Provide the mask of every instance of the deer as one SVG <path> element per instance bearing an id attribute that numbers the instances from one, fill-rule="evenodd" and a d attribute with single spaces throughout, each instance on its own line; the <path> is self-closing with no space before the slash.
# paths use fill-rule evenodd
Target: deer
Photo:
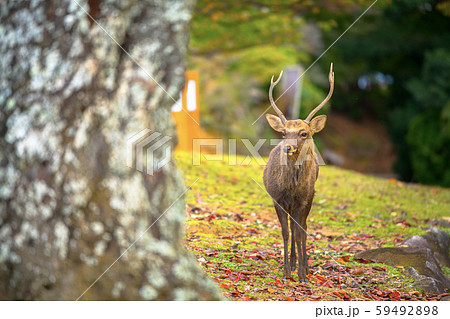
<path id="1" fill-rule="evenodd" d="M 311 209 L 315 192 L 315 183 L 318 177 L 319 169 L 318 161 L 314 150 L 313 135 L 321 131 L 324 127 L 327 119 L 326 115 L 320 115 L 314 118 L 313 117 L 331 98 L 334 88 L 334 79 L 333 64 L 331 64 L 328 78 L 330 86 L 329 94 L 317 107 L 312 110 L 305 120 L 288 120 L 274 102 L 272 94 L 274 88 L 282 78 L 282 70 L 278 78 L 274 83 L 272 75 L 269 91 L 269 99 L 272 107 L 278 115 L 266 114 L 266 118 L 270 126 L 276 131 L 282 133 L 282 140 L 270 153 L 269 158 L 264 170 L 263 177 L 264 185 L 268 194 L 272 198 L 277 216 L 281 225 L 281 229 L 284 246 L 284 258 L 283 279 L 291 278 L 291 271 L 296 270 L 296 246 L 298 259 L 298 277 L 300 282 L 306 282 L 308 271 L 308 259 L 306 251 L 307 219 Z M 288 258 L 289 232 L 288 221 L 290 221 L 291 245 L 290 263 Z"/>

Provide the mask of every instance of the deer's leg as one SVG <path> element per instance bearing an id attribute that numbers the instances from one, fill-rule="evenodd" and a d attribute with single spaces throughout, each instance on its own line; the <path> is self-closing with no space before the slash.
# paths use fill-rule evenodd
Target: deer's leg
<path id="1" fill-rule="evenodd" d="M 302 278 L 306 280 L 306 276 L 309 272 L 308 267 L 308 258 L 306 250 L 307 232 L 307 218 L 311 209 L 312 203 L 312 196 L 310 200 L 310 202 L 309 200 L 303 209 L 304 210 L 300 210 L 300 219 L 299 217 L 301 228 L 300 232 L 301 232 L 302 254 L 302 262 L 303 266 L 302 273 Z"/>
<path id="2" fill-rule="evenodd" d="M 302 250 L 303 268 L 304 276 L 306 279 L 306 275 L 309 273 L 308 266 L 308 257 L 306 251 L 307 230 L 306 220 L 300 225 L 302 226 L 301 233 Z"/>
<path id="3" fill-rule="evenodd" d="M 298 275 L 300 282 L 304 282 L 306 278 L 305 277 L 304 275 L 302 254 L 301 235 L 302 229 L 301 231 L 300 225 L 297 220 L 297 222 L 295 225 L 295 239 L 297 248 L 298 262 L 299 266 L 298 267 Z"/>
<path id="4" fill-rule="evenodd" d="M 290 226 L 291 230 L 291 252 L 290 263 L 291 271 L 294 271 L 296 268 L 296 262 L 295 237 L 294 232 L 295 234 L 295 221 L 291 218 L 289 217 Z"/>
<path id="5" fill-rule="evenodd" d="M 289 234 L 288 215 L 279 205 L 275 203 L 275 206 L 276 210 L 281 226 L 282 230 L 282 234 L 284 246 L 284 265 L 283 276 L 286 280 L 286 278 L 290 278 L 291 274 L 290 268 L 289 265 L 289 256 L 288 252 L 289 242 Z"/>

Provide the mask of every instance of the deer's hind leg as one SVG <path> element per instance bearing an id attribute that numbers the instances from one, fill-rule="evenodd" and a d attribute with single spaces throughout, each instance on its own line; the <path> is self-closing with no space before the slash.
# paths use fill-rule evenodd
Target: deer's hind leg
<path id="1" fill-rule="evenodd" d="M 291 270 L 289 266 L 289 256 L 288 252 L 289 242 L 289 230 L 288 219 L 289 217 L 287 212 L 281 207 L 276 203 L 274 203 L 275 208 L 281 225 L 282 230 L 282 234 L 284 246 L 284 262 L 283 277 L 286 278 L 290 278 L 291 276 Z"/>

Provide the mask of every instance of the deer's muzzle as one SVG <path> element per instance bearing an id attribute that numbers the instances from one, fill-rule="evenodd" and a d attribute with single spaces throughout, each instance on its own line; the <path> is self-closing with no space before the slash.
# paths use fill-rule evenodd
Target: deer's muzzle
<path id="1" fill-rule="evenodd" d="M 293 155 L 297 150 L 297 148 L 291 145 L 285 145 L 287 146 L 283 147 L 283 151 L 289 155 Z"/>

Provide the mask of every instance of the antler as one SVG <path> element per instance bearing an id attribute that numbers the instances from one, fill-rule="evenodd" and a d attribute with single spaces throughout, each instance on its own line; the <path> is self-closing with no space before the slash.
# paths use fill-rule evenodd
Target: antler
<path id="1" fill-rule="evenodd" d="M 331 63 L 329 75 L 330 90 L 328 94 L 328 95 L 323 102 L 314 109 L 311 112 L 308 116 L 304 121 L 307 122 L 309 122 L 316 113 L 328 102 L 331 97 L 333 93 L 334 87 L 334 80 L 333 63 Z"/>
<path id="2" fill-rule="evenodd" d="M 271 83 L 269 91 L 269 98 L 271 105 L 278 115 L 283 123 L 284 125 L 287 121 L 284 115 L 276 105 L 273 99 L 272 92 L 274 87 L 277 85 L 281 78 L 283 72 L 282 70 L 277 80 L 274 83 L 273 80 L 274 76 L 272 76 L 271 81 Z"/>

